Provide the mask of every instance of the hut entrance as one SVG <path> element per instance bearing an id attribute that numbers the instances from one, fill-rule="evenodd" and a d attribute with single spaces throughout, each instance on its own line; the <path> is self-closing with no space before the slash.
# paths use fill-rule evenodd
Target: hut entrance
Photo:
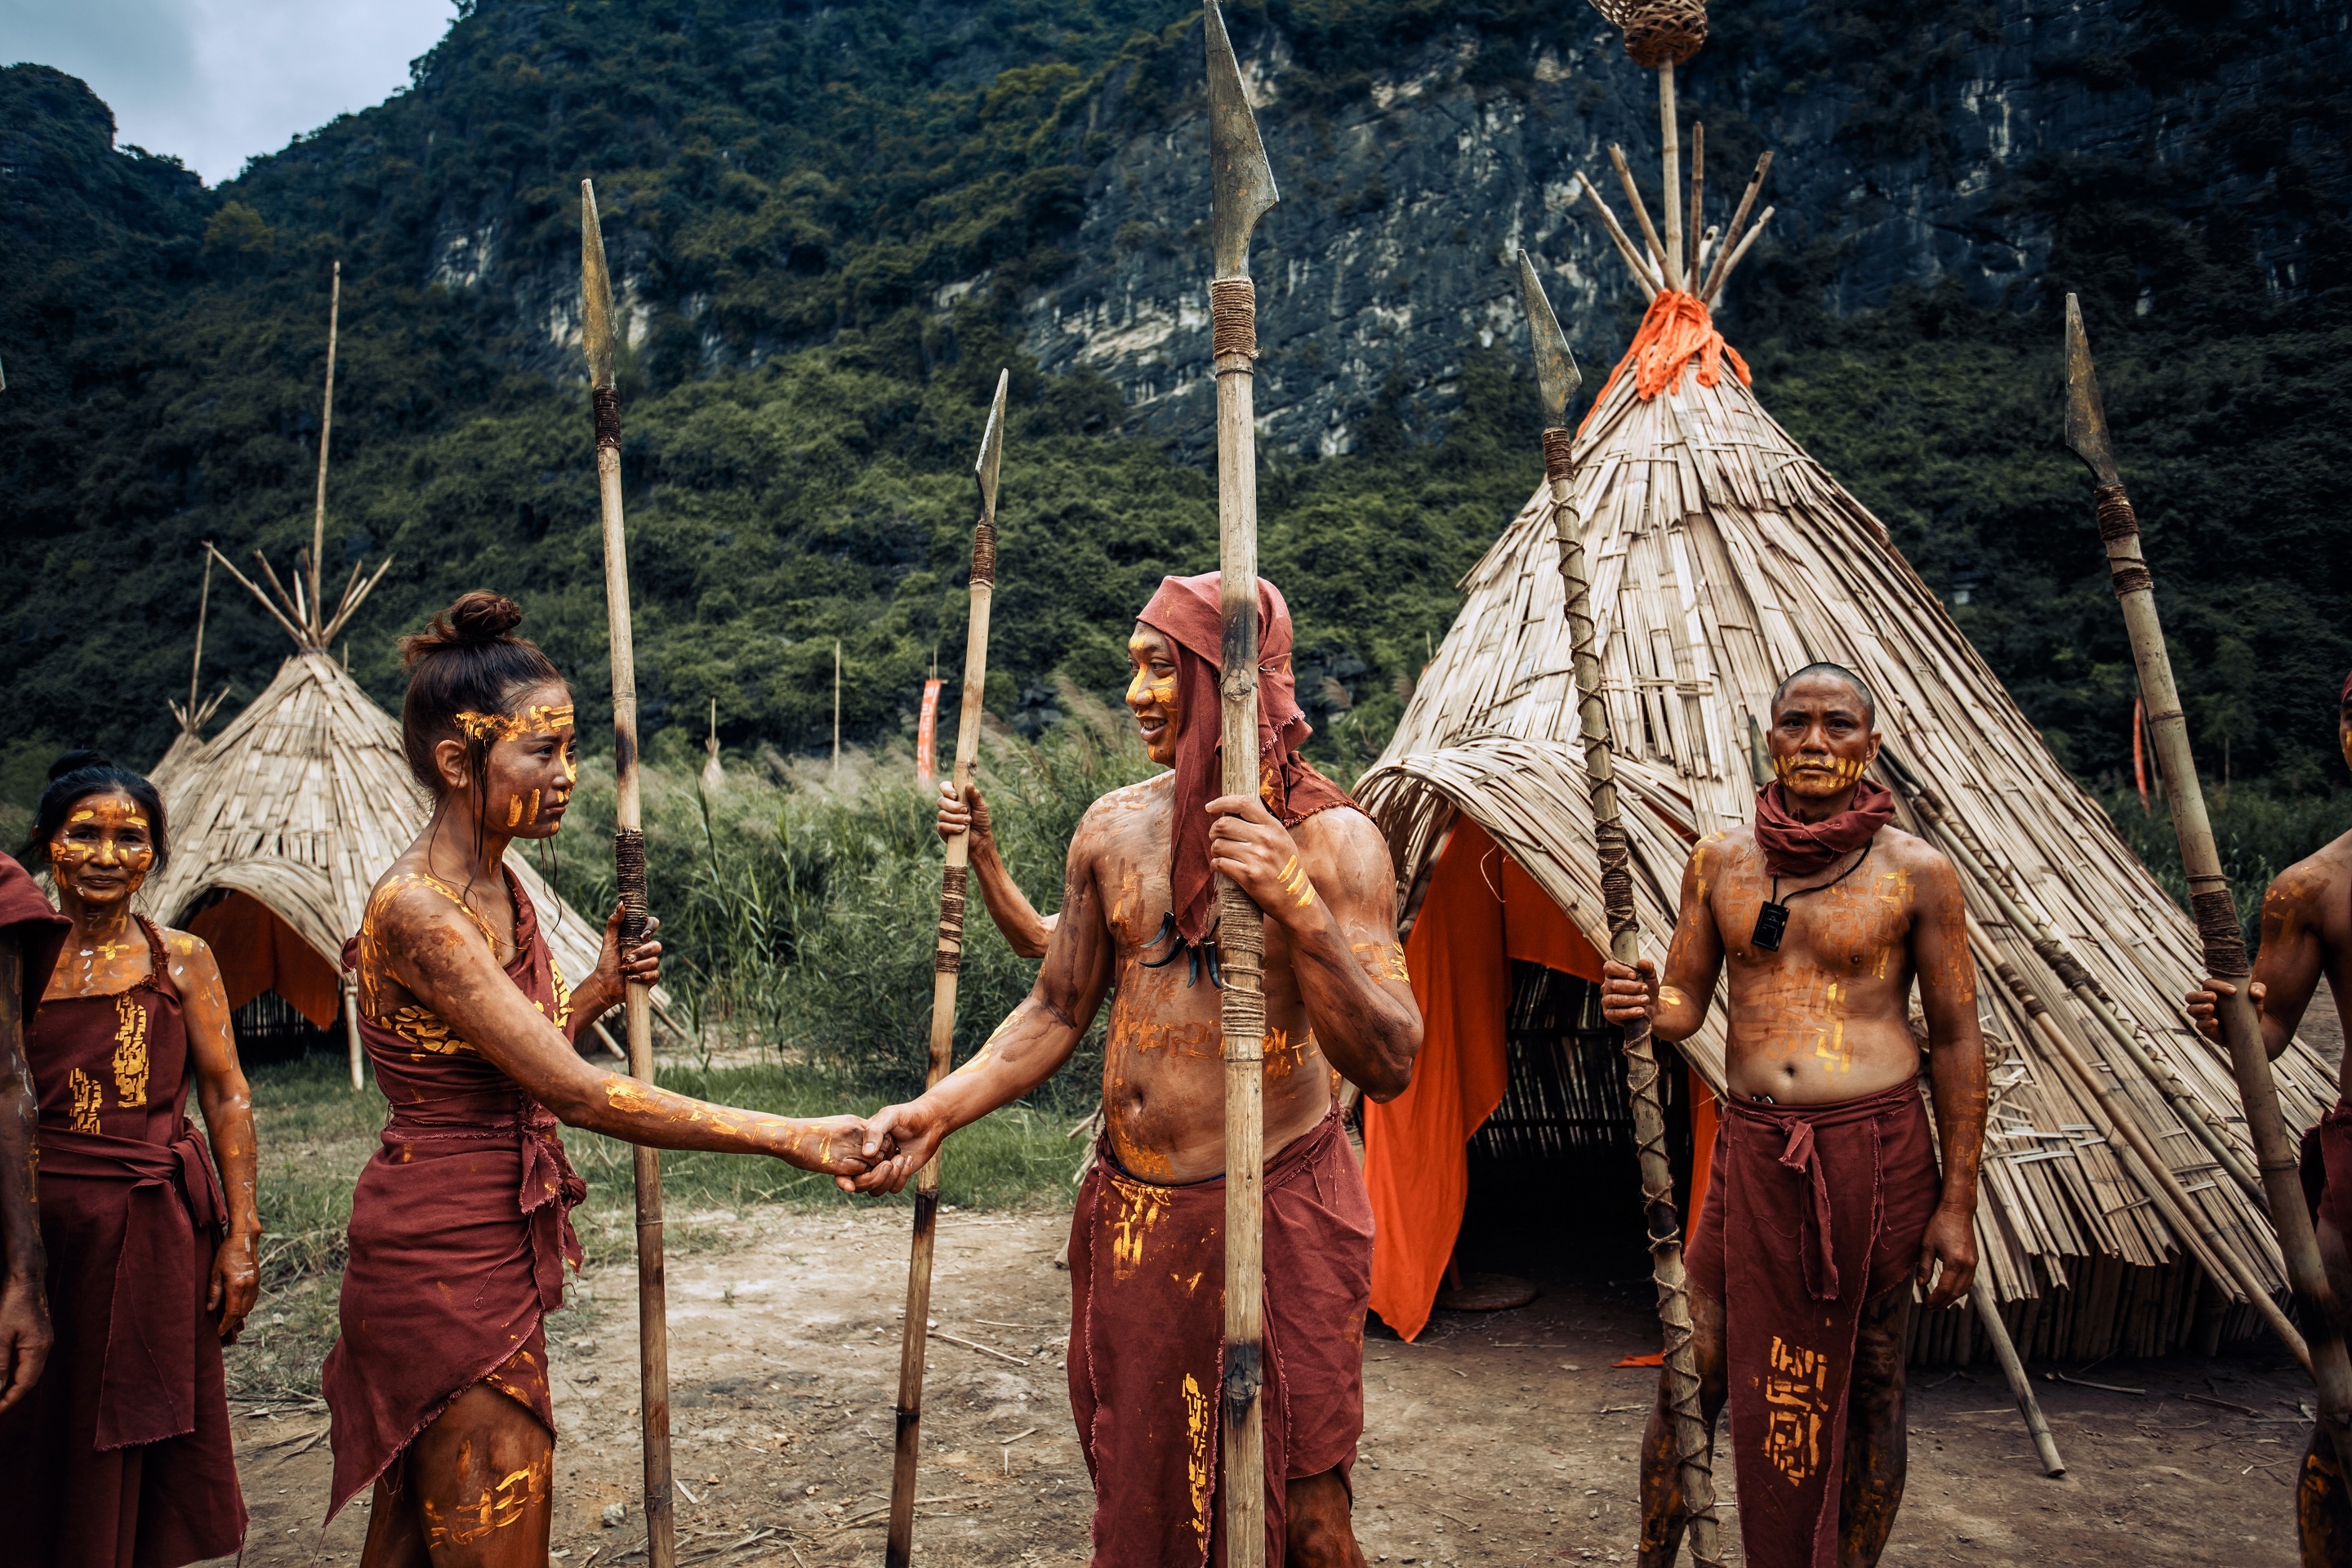
<path id="1" fill-rule="evenodd" d="M 1507 1076 L 1501 1100 L 1468 1142 L 1468 1194 L 1454 1255 L 1462 1270 L 1490 1271 L 1535 1280 L 1591 1276 L 1615 1279 L 1647 1271 L 1633 1116 L 1620 1032 L 1600 1015 L 1598 986 L 1582 977 L 1515 959 L 1503 1045 Z M 1692 1137 L 1689 1078 L 1673 1049 L 1659 1043 L 1668 1149 L 1676 1172 L 1678 1198 L 1687 1197 Z"/>
<path id="2" fill-rule="evenodd" d="M 1481 1270 L 1536 1280 L 1647 1272 L 1632 1120 L 1617 1032 L 1599 1016 L 1601 957 L 1559 904 L 1475 823 L 1458 816 L 1436 856 L 1407 935 L 1407 964 L 1424 1020 L 1423 1044 L 1412 1086 L 1393 1101 L 1364 1110 L 1366 1181 L 1375 1215 L 1372 1306 L 1389 1327 L 1408 1340 L 1419 1334 L 1449 1276 Z M 1663 1051 L 1671 1145 L 1689 1173 L 1688 1077 L 1678 1058 Z"/>
<path id="3" fill-rule="evenodd" d="M 290 1059 L 313 1049 L 341 1050 L 337 1017 L 341 1010 L 340 977 L 335 968 L 267 904 L 242 891 L 215 889 L 183 921 L 185 928 L 211 947 L 221 972 L 240 1059 L 247 1065 Z"/>

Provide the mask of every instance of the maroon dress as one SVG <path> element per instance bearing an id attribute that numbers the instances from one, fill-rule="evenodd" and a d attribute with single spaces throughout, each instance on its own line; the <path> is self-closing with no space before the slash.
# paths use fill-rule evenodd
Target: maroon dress
<path id="1" fill-rule="evenodd" d="M 26 1030 L 26 1052 L 39 1096 L 39 1202 L 55 1343 L 41 1382 L 0 1420 L 0 1557 L 60 1568 L 167 1568 L 238 1552 L 247 1520 L 234 1461 L 217 1324 L 205 1304 L 226 1209 L 204 1140 L 184 1112 L 191 1079 L 182 997 L 170 978 L 163 933 L 142 920 L 152 959 L 151 973 L 122 994 L 42 1002 Z"/>
<path id="2" fill-rule="evenodd" d="M 422 882 L 471 911 L 451 887 L 419 873 L 405 873 L 380 883 L 343 963 L 359 975 L 361 1033 L 392 1114 L 356 1185 L 340 1307 L 341 1336 L 322 1368 L 323 1394 L 330 1407 L 334 1466 L 330 1516 L 393 1468 L 413 1440 L 464 1391 L 485 1381 L 527 1405 L 553 1432 L 542 1315 L 563 1305 L 563 1268 L 583 1258 L 568 1214 L 586 1192 L 563 1153 L 555 1116 L 436 1016 L 419 1005 L 391 1006 L 391 975 L 374 935 L 377 916 L 390 897 Z M 570 1033 L 569 992 L 554 965 L 531 903 L 509 872 L 505 880 L 516 911 L 515 958 L 505 972 L 544 1016 Z"/>

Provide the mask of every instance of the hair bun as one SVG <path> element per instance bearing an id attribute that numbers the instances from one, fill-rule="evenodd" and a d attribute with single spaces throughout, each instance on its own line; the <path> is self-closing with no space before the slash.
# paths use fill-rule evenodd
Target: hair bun
<path id="1" fill-rule="evenodd" d="M 47 780 L 54 782 L 70 773 L 94 768 L 112 766 L 111 758 L 101 752 L 85 749 L 68 752 L 59 756 L 47 770 Z"/>
<path id="2" fill-rule="evenodd" d="M 436 616 L 424 631 L 400 639 L 404 664 L 412 666 L 429 655 L 457 648 L 478 648 L 515 641 L 511 635 L 523 617 L 522 607 L 508 597 L 488 590 L 472 590 L 459 596 L 446 610 Z"/>

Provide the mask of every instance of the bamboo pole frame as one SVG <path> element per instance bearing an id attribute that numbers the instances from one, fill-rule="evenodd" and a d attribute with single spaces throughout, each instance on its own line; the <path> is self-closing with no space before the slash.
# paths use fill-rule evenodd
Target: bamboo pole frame
<path id="1" fill-rule="evenodd" d="M 921 1400 L 940 1174 L 940 1155 L 937 1147 L 918 1173 L 911 1251 L 902 1340 L 891 1496 L 886 1546 L 887 1568 L 906 1568 L 909 1562 L 919 1463 Z M 982 708 L 997 552 L 995 518 L 1009 371 L 1001 371 L 975 470 L 981 498 L 969 579 L 969 626 L 952 780 L 959 802 L 973 782 Z M 962 831 L 948 839 L 934 961 L 934 1000 L 930 1023 L 927 1089 L 934 1089 L 950 1074 L 968 892 L 970 834 Z"/>
<path id="2" fill-rule="evenodd" d="M 2209 974 L 2231 985 L 2216 1008 L 2290 1282 L 2313 1309 L 2314 1333 L 2307 1361 L 2317 1391 L 2320 1429 L 2328 1434 L 2341 1465 L 2352 1470 L 2352 1366 L 2340 1325 L 2342 1310 L 2321 1261 L 2315 1229 L 2302 1193 L 2296 1150 L 2285 1125 L 2251 989 L 2251 969 L 2232 892 L 2218 855 L 2134 511 L 2117 467 L 2076 295 L 2067 295 L 2064 323 L 2068 388 L 2065 440 L 2093 475 L 2098 528 L 2134 658 Z"/>
<path id="3" fill-rule="evenodd" d="M 642 941 L 648 913 L 637 733 L 632 624 L 620 461 L 620 411 L 614 373 L 615 343 L 610 282 L 592 181 L 583 179 L 581 192 L 584 348 L 590 363 L 610 637 L 616 781 L 614 850 L 616 875 L 624 912 L 620 937 L 625 952 Z M 664 1226 L 658 1151 L 637 1143 L 633 1148 L 639 1305 L 640 1415 L 649 1568 L 675 1568 L 677 1551 L 669 1418 Z M 648 988 L 633 981 L 625 986 L 624 1009 L 630 1072 L 647 1083 L 655 1079 Z"/>
<path id="4" fill-rule="evenodd" d="M 331 289 L 330 336 L 328 344 L 315 494 L 313 540 L 309 560 L 310 598 L 314 618 L 309 623 L 322 647 L 327 640 L 321 579 L 324 528 L 340 312 L 341 260 L 333 262 Z"/>

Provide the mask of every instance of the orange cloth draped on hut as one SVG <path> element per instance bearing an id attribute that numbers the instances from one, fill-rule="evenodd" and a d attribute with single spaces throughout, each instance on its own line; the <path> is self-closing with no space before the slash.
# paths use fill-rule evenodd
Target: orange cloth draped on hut
<path id="1" fill-rule="evenodd" d="M 1460 1230 L 1468 1188 L 1466 1144 L 1500 1103 L 1508 1079 L 1505 1034 L 1511 994 L 1510 961 L 1530 962 L 1597 983 L 1603 959 L 1542 888 L 1474 822 L 1461 816 L 1439 858 L 1407 944 L 1408 964 L 1425 1027 L 1412 1086 L 1393 1101 L 1364 1107 L 1365 1178 L 1376 1218 L 1370 1306 L 1393 1331 L 1410 1342 L 1423 1330 Z M 1713 1095 L 1695 1072 L 1690 1075 L 1696 1158 L 1685 1213 L 1696 1215 L 1706 1193 L 1717 1118 Z"/>
<path id="2" fill-rule="evenodd" d="M 234 891 L 192 916 L 185 928 L 209 944 L 219 965 L 229 1008 L 238 1009 L 264 992 L 272 990 L 319 1029 L 333 1027 L 341 1005 L 337 970 L 268 907 L 245 892 Z"/>
<path id="3" fill-rule="evenodd" d="M 1468 1190 L 1466 1142 L 1501 1101 L 1507 1079 L 1505 1031 L 1511 994 L 1510 961 L 1521 959 L 1597 982 L 1601 958 L 1542 889 L 1472 821 L 1460 817 L 1436 867 L 1407 945 L 1408 966 L 1425 1026 L 1412 1085 L 1392 1102 L 1365 1106 L 1366 1180 L 1376 1216 L 1371 1305 L 1388 1325 L 1408 1341 L 1422 1332 L 1457 1237 Z"/>

